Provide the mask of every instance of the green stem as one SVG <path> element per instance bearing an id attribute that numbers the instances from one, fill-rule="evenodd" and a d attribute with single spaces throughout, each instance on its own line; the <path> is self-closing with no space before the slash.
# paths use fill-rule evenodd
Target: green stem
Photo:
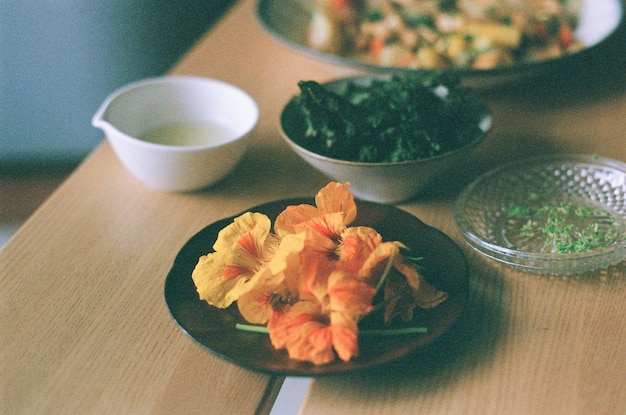
<path id="1" fill-rule="evenodd" d="M 406 255 L 402 257 L 408 262 L 417 263 L 422 261 L 423 259 L 423 257 L 416 257 L 406 256 Z"/>
<path id="2" fill-rule="evenodd" d="M 370 313 L 373 313 L 382 309 L 388 304 L 408 294 L 404 292 L 399 292 L 393 296 L 382 301 L 374 305 Z"/>
<path id="3" fill-rule="evenodd" d="M 392 329 L 366 330 L 360 330 L 359 333 L 360 336 L 391 336 L 411 334 L 423 334 L 428 332 L 428 329 L 424 327 L 406 327 L 408 328 Z M 268 329 L 264 326 L 260 326 L 237 323 L 236 328 L 243 331 L 258 333 L 268 334 Z"/>
<path id="4" fill-rule="evenodd" d="M 243 331 L 251 332 L 269 334 L 268 330 L 266 326 L 260 326 L 252 325 L 237 323 L 236 328 Z"/>
<path id="5" fill-rule="evenodd" d="M 428 329 L 425 327 L 406 327 L 408 328 L 390 329 L 368 330 L 363 330 L 359 331 L 359 336 L 391 336 L 411 334 L 424 334 L 428 332 Z"/>
<path id="6" fill-rule="evenodd" d="M 398 251 L 398 248 L 396 247 L 391 254 L 384 270 L 384 271 L 375 288 L 375 292 L 379 292 L 380 289 L 384 284 L 392 267 L 393 263 L 393 262 Z"/>

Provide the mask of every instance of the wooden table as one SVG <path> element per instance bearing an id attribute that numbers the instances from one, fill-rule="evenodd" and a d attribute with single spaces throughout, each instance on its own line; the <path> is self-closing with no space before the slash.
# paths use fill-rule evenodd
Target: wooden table
<path id="1" fill-rule="evenodd" d="M 0 414 L 267 414 L 283 379 L 248 371 L 214 357 L 189 339 L 172 321 L 163 298 L 163 281 L 177 252 L 192 235 L 209 223 L 261 203 L 281 198 L 312 195 L 329 180 L 309 168 L 282 143 L 276 127 L 280 107 L 295 92 L 298 79 L 324 80 L 351 73 L 302 56 L 278 44 L 255 22 L 255 0 L 240 1 L 171 71 L 176 74 L 190 74 L 218 78 L 242 87 L 256 99 L 262 112 L 256 142 L 244 161 L 228 179 L 202 193 L 180 194 L 158 192 L 137 181 L 121 165 L 104 141 L 25 224 L 0 253 Z M 623 29 L 613 42 L 578 65 L 536 80 L 482 92 L 494 109 L 495 129 L 477 152 L 454 172 L 458 179 L 443 181 L 439 189 L 401 207 L 451 236 L 465 251 L 471 265 L 471 299 L 458 327 L 435 348 L 387 369 L 315 380 L 300 413 L 304 414 L 626 414 L 626 264 L 574 278 L 540 276 L 516 272 L 477 255 L 464 244 L 452 220 L 451 205 L 462 186 L 490 167 L 530 154 L 577 151 L 626 161 L 626 82 Z"/>

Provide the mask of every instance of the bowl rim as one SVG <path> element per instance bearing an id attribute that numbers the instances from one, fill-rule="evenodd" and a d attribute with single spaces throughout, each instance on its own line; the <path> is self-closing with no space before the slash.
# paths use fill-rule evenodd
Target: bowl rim
<path id="1" fill-rule="evenodd" d="M 394 162 L 371 162 L 353 161 L 334 158 L 322 155 L 309 150 L 295 142 L 287 133 L 284 128 L 284 117 L 294 104 L 299 92 L 291 96 L 281 111 L 279 119 L 279 129 L 282 137 L 287 143 L 298 151 L 312 158 L 334 164 L 359 167 L 374 166 L 380 167 L 387 166 L 392 167 L 428 163 L 433 162 L 440 159 L 447 158 L 459 152 L 471 150 L 483 141 L 493 128 L 493 113 L 491 109 L 482 99 L 480 100 L 483 108 L 483 116 L 478 124 L 483 133 L 478 134 L 474 139 L 463 145 L 446 152 L 429 157 L 419 159 Z M 338 78 L 320 83 L 323 86 L 339 85 L 353 82 L 390 79 L 398 74 L 371 74 L 369 75 L 357 75 Z"/>

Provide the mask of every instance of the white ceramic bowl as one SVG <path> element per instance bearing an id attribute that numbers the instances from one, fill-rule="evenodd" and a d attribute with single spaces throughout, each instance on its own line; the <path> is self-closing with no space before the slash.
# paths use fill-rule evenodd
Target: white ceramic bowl
<path id="1" fill-rule="evenodd" d="M 120 88 L 107 97 L 93 117 L 92 126 L 103 130 L 115 153 L 125 167 L 136 177 L 153 188 L 166 191 L 191 191 L 204 188 L 220 180 L 232 171 L 247 149 L 259 118 L 259 111 L 256 103 L 248 94 L 236 87 L 221 81 L 206 78 L 185 76 L 167 76 L 139 81 Z"/>
<path id="2" fill-rule="evenodd" d="M 398 203 L 418 196 L 436 178 L 467 158 L 472 150 L 480 143 L 491 129 L 492 119 L 490 109 L 485 104 L 483 111 L 484 115 L 478 123 L 481 133 L 461 147 L 440 155 L 413 161 L 371 163 L 365 162 L 346 161 L 328 157 L 318 154 L 305 148 L 294 141 L 297 131 L 302 131 L 303 117 L 295 104 L 296 96 L 290 100 L 281 113 L 280 122 L 281 134 L 290 147 L 306 162 L 335 181 L 351 183 L 350 192 L 360 199 L 382 203 Z M 367 76 L 362 76 L 342 78 L 323 84 L 323 86 L 337 92 L 341 91 L 346 83 L 353 82 L 368 84 L 374 78 L 380 78 L 380 76 Z"/>

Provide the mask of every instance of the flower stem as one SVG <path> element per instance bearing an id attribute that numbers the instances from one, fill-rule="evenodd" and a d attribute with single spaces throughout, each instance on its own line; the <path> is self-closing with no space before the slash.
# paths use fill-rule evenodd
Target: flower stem
<path id="1" fill-rule="evenodd" d="M 384 271 L 375 288 L 375 292 L 378 292 L 384 284 L 390 272 L 396 255 L 398 251 L 398 250 L 397 246 L 392 252 L 385 267 Z"/>
<path id="2" fill-rule="evenodd" d="M 373 313 L 383 308 L 388 304 L 408 294 L 405 292 L 400 292 L 398 293 L 397 293 L 393 296 L 382 301 L 374 305 L 370 313 Z"/>
<path id="3" fill-rule="evenodd" d="M 266 326 L 262 326 L 252 325 L 237 323 L 236 328 L 243 331 L 261 333 L 268 334 L 269 332 Z"/>
<path id="4" fill-rule="evenodd" d="M 424 334 L 428 332 L 428 329 L 425 327 L 409 327 L 405 328 L 394 329 L 364 330 L 360 330 L 359 333 L 360 336 L 391 336 L 411 334 Z"/>
<path id="5" fill-rule="evenodd" d="M 364 330 L 360 330 L 359 333 L 360 336 L 391 336 L 411 334 L 424 334 L 428 332 L 428 329 L 425 327 L 409 327 L 405 328 L 393 329 Z M 268 330 L 267 327 L 263 326 L 252 325 L 237 323 L 236 328 L 243 331 L 258 333 L 268 334 Z"/>
<path id="6" fill-rule="evenodd" d="M 403 256 L 403 257 L 406 261 L 411 262 L 417 264 L 417 263 L 422 261 L 423 259 L 423 257 L 417 257 Z"/>

